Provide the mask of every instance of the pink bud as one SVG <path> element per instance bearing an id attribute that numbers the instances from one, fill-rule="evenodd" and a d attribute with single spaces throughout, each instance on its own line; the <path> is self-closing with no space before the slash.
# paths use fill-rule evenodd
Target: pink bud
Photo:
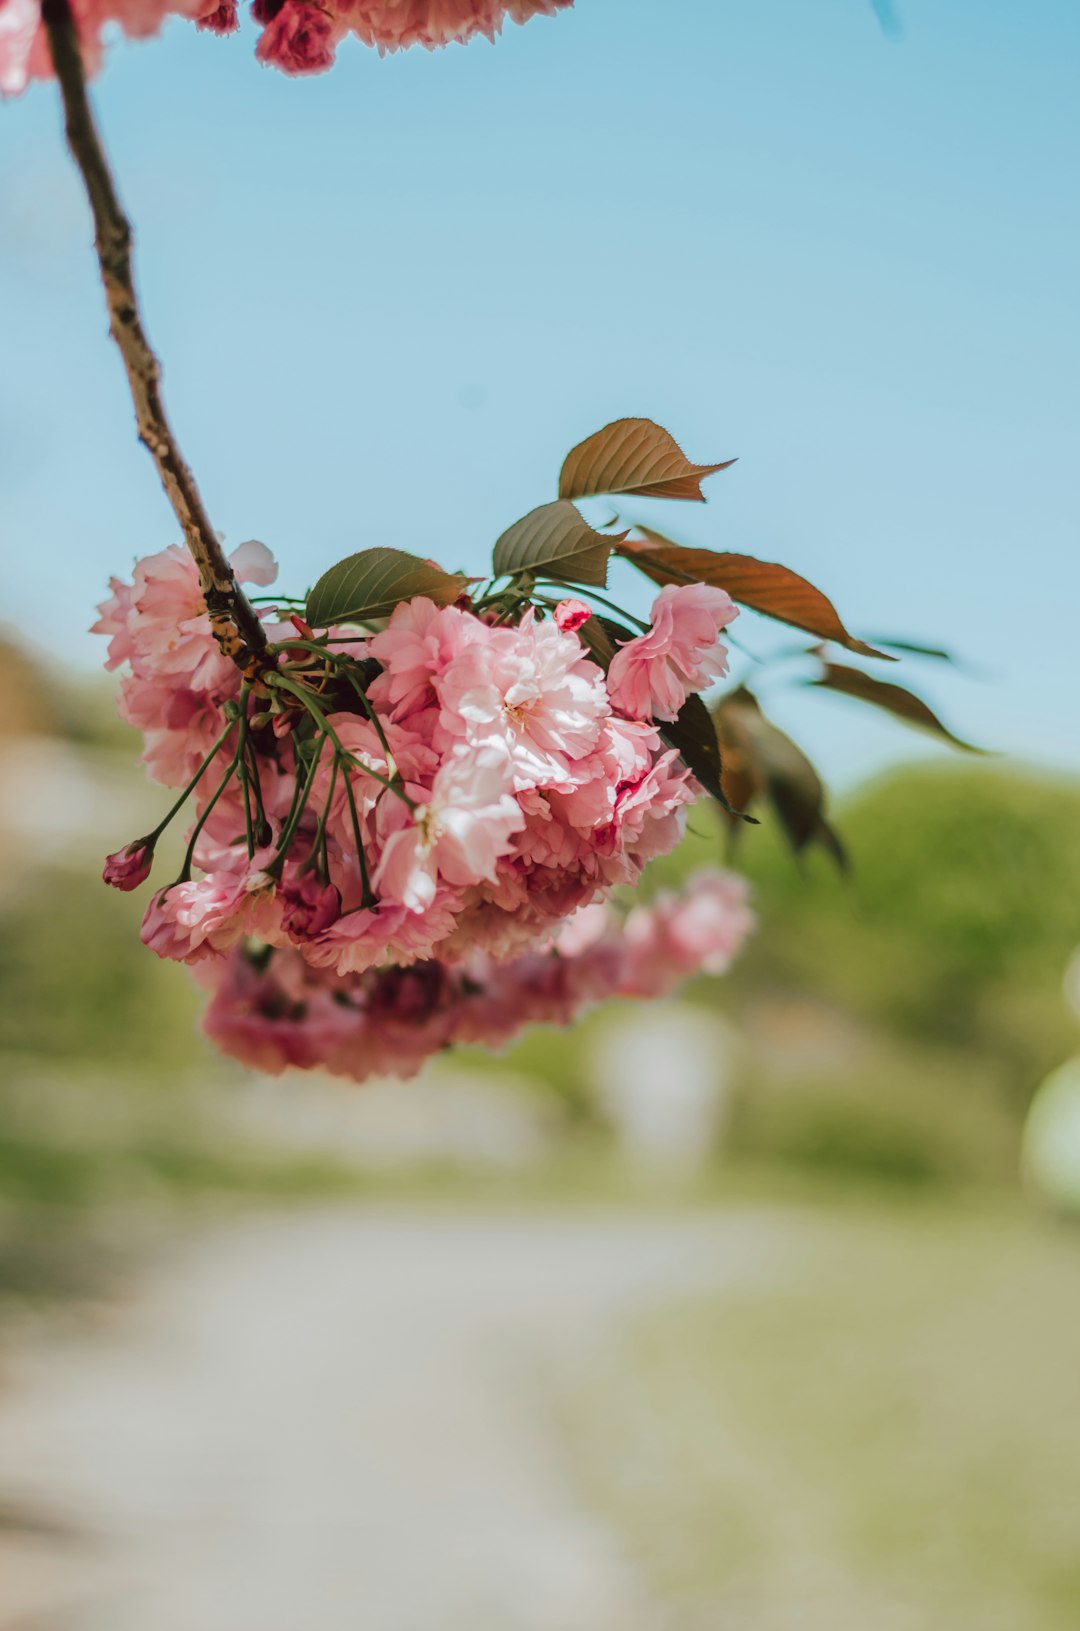
<path id="1" fill-rule="evenodd" d="M 285 0 L 284 5 L 277 5 L 275 0 L 259 0 L 254 9 L 256 20 L 266 23 L 256 48 L 256 57 L 262 63 L 275 66 L 292 75 L 325 71 L 332 66 L 338 41 L 344 32 L 344 26 L 338 19 L 307 0 Z"/>
<path id="2" fill-rule="evenodd" d="M 336 886 L 323 882 L 314 871 L 304 874 L 299 883 L 282 891 L 283 905 L 282 923 L 287 933 L 296 940 L 304 940 L 316 937 L 338 919 L 341 913 L 341 898 Z"/>
<path id="3" fill-rule="evenodd" d="M 224 0 L 219 4 L 214 4 L 214 0 L 210 0 L 210 8 L 195 20 L 198 28 L 219 35 L 226 35 L 237 31 L 240 25 L 238 17 L 236 0 Z"/>
<path id="4" fill-rule="evenodd" d="M 123 849 L 107 856 L 102 876 L 106 883 L 125 892 L 134 890 L 149 876 L 152 867 L 153 849 L 145 840 L 138 840 L 128 845 Z"/>
<path id="5" fill-rule="evenodd" d="M 554 612 L 554 620 L 561 631 L 574 634 L 593 615 L 591 609 L 579 599 L 569 598 L 558 603 Z"/>

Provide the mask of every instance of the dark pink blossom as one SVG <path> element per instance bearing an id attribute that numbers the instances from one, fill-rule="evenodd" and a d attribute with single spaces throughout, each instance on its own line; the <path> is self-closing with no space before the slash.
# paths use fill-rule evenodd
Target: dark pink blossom
<path id="1" fill-rule="evenodd" d="M 337 45 L 345 31 L 344 25 L 332 13 L 306 0 L 286 0 L 266 24 L 256 47 L 256 56 L 259 61 L 294 75 L 323 72 L 333 65 Z"/>
<path id="2" fill-rule="evenodd" d="M 282 889 L 282 924 L 289 937 L 296 940 L 309 940 L 321 934 L 340 917 L 342 906 L 340 893 L 336 887 L 323 881 L 315 871 L 309 871 L 296 883 Z"/>

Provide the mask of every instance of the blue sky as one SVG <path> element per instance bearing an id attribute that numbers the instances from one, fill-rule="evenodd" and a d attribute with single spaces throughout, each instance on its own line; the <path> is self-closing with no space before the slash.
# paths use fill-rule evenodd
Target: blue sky
<path id="1" fill-rule="evenodd" d="M 175 423 L 217 523 L 232 543 L 257 535 L 280 556 L 283 581 L 300 590 L 331 561 L 366 545 L 388 543 L 477 570 L 507 523 L 549 497 L 568 446 L 614 417 L 643 413 L 667 425 L 697 460 L 740 459 L 707 485 L 707 506 L 642 504 L 628 511 L 687 540 L 785 561 L 829 591 L 858 633 L 903 633 L 964 651 L 977 675 L 914 666 L 907 675 L 962 734 L 1025 758 L 1079 769 L 1080 407 L 1079 9 L 1074 0 L 895 0 L 902 34 L 887 38 L 865 0 L 581 0 L 572 13 L 507 31 L 498 43 L 386 59 L 347 43 L 329 76 L 291 82 L 254 63 L 251 32 L 222 42 L 176 22 L 158 42 L 117 46 L 96 89 L 98 110 L 137 232 L 139 277 Z M 0 106 L 0 515 L 7 617 L 83 666 L 101 659 L 85 629 L 107 576 L 176 536 L 148 459 L 135 441 L 118 359 L 108 342 L 83 201 L 62 145 L 54 87 Z M 941 751 L 886 719 L 773 682 L 772 710 L 841 785 L 892 761 Z M 614 589 L 641 610 L 649 592 L 618 568 Z M 771 637 L 745 620 L 745 641 L 764 651 Z"/>

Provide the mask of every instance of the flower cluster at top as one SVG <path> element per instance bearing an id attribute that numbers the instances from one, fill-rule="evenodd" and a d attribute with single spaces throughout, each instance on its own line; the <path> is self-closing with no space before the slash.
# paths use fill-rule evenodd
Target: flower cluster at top
<path id="1" fill-rule="evenodd" d="M 333 65 L 337 47 L 349 32 L 382 53 L 416 45 L 432 48 L 482 35 L 493 39 L 506 19 L 522 24 L 536 14 L 552 14 L 573 0 L 254 0 L 250 12 L 261 30 L 255 53 L 259 60 L 293 74 L 321 72 Z M 102 32 L 113 24 L 132 39 L 156 35 L 167 16 L 176 15 L 195 22 L 199 28 L 224 36 L 240 29 L 237 0 L 71 0 L 86 70 L 96 73 L 102 58 Z M 31 79 L 51 77 L 53 71 L 48 42 L 41 23 L 41 0 L 0 0 L 0 92 L 17 95 Z"/>
<path id="2" fill-rule="evenodd" d="M 584 602 L 493 583 L 444 605 L 420 594 L 399 602 L 387 616 L 315 630 L 279 605 L 262 609 L 273 664 L 257 682 L 245 679 L 214 643 L 193 562 L 176 546 L 138 563 L 131 584 L 114 581 L 95 630 L 109 637 L 109 667 L 125 667 L 120 712 L 145 734 L 145 764 L 156 779 L 181 793 L 157 830 L 108 858 L 105 881 L 129 890 L 148 877 L 160 833 L 189 799 L 195 814 L 179 876 L 153 895 L 143 920 L 142 940 L 160 956 L 191 964 L 212 994 L 206 1029 L 223 1049 L 267 1069 L 317 1065 L 359 1078 L 374 1070 L 407 1073 L 452 1041 L 502 1041 L 533 1019 L 568 1021 L 584 1004 L 610 994 L 656 995 L 695 970 L 725 967 L 750 924 L 742 884 L 722 872 L 699 879 L 688 896 L 634 907 L 624 921 L 607 902 L 614 887 L 635 883 L 647 861 L 674 848 L 699 787 L 661 728 L 727 667 L 721 632 L 737 612 L 724 590 L 697 583 L 662 588 L 642 633 L 621 641 L 606 670 L 584 639 L 594 620 Z M 265 546 L 249 542 L 230 557 L 238 579 L 266 587 L 277 571 Z"/>

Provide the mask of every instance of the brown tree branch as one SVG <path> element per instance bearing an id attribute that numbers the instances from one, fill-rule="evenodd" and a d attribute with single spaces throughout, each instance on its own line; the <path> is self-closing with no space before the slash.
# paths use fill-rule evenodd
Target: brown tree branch
<path id="1" fill-rule="evenodd" d="M 42 17 L 63 99 L 68 146 L 84 182 L 94 221 L 96 250 L 110 318 L 110 331 L 122 356 L 133 403 L 139 439 L 147 447 L 196 565 L 215 637 L 224 653 L 252 678 L 270 665 L 265 632 L 252 607 L 238 585 L 167 418 L 161 391 L 161 366 L 145 335 L 134 285 L 132 265 L 132 231 L 119 200 L 88 97 L 78 35 L 69 0 L 42 0 Z"/>

